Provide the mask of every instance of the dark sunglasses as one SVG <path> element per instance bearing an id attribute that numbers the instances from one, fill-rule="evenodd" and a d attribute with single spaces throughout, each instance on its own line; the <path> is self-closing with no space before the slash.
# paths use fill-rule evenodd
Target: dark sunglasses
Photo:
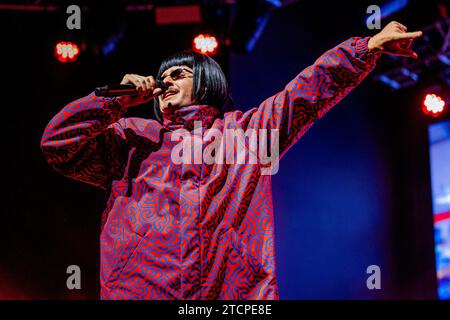
<path id="1" fill-rule="evenodd" d="M 190 70 L 185 68 L 180 67 L 180 68 L 175 69 L 168 75 L 164 76 L 160 76 L 159 80 L 162 81 L 168 76 L 175 81 L 176 80 L 184 78 L 188 77 L 187 76 L 185 72 L 187 72 L 191 74 L 194 73 Z"/>

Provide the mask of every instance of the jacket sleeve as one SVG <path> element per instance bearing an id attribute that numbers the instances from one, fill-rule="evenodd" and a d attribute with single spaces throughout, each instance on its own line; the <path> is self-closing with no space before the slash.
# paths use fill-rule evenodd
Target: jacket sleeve
<path id="1" fill-rule="evenodd" d="M 68 104 L 50 121 L 45 130 L 41 142 L 41 148 L 44 156 L 50 165 L 58 172 L 64 175 L 105 189 L 108 181 L 108 171 L 111 155 L 115 153 L 125 139 L 122 127 L 118 122 L 124 110 L 116 98 L 101 98 L 91 94 Z"/>
<path id="2" fill-rule="evenodd" d="M 379 55 L 370 53 L 367 46 L 370 37 L 363 38 L 355 37 L 342 43 L 325 53 L 312 65 L 308 67 L 299 74 L 280 92 L 262 102 L 251 117 L 249 127 L 259 129 L 278 130 L 279 150 L 280 158 L 297 141 L 301 138 L 317 119 L 319 119 L 361 82 L 374 67 Z"/>

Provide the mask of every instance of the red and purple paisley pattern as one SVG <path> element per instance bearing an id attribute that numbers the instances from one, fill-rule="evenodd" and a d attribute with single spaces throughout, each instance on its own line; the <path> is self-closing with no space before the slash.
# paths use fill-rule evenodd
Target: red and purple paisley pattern
<path id="1" fill-rule="evenodd" d="M 354 37 L 327 52 L 290 82 L 283 90 L 247 112 L 231 111 L 220 117 L 213 106 L 198 105 L 183 107 L 174 114 L 165 115 L 163 124 L 150 120 L 138 118 L 122 118 L 124 110 L 115 98 L 100 98 L 92 94 L 69 104 L 52 119 L 45 130 L 41 144 L 44 156 L 55 170 L 67 176 L 105 189 L 109 197 L 102 219 L 101 246 L 101 299 L 278 299 L 275 264 L 273 207 L 270 175 L 262 175 L 260 166 L 253 164 L 174 164 L 171 160 L 171 150 L 177 142 L 170 140 L 175 129 L 185 128 L 191 132 L 194 121 L 202 121 L 204 129 L 213 128 L 222 131 L 227 128 L 254 129 L 279 129 L 281 156 L 305 133 L 312 124 L 338 102 L 372 70 L 378 57 L 368 52 L 367 39 Z"/>

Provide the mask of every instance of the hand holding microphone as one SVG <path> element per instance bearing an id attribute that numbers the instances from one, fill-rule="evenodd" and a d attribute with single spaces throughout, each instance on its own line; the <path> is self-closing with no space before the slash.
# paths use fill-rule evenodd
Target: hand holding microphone
<path id="1" fill-rule="evenodd" d="M 142 104 L 147 102 L 163 93 L 168 87 L 161 81 L 156 80 L 151 76 L 146 77 L 135 74 L 126 74 L 123 78 L 119 86 L 109 86 L 97 88 L 96 93 L 97 95 L 106 96 L 117 96 L 120 103 L 125 108 Z"/>

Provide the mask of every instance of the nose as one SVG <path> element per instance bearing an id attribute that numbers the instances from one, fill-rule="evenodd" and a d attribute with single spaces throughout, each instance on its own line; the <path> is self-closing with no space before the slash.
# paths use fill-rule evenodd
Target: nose
<path id="1" fill-rule="evenodd" d="M 169 76 L 165 78 L 162 82 L 164 83 L 165 87 L 165 91 L 169 90 L 174 84 L 174 83 L 171 78 L 171 76 L 170 78 Z"/>
<path id="2" fill-rule="evenodd" d="M 169 76 L 167 76 L 162 80 L 164 84 L 168 87 L 172 86 L 173 84 L 173 79 Z"/>

